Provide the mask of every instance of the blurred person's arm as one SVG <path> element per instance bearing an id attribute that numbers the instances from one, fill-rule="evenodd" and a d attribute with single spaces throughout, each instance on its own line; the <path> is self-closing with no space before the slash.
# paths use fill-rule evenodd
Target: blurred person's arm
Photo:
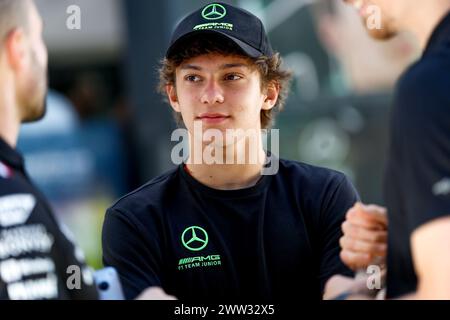
<path id="1" fill-rule="evenodd" d="M 434 220 L 420 227 L 412 233 L 411 244 L 413 260 L 418 280 L 418 285 L 415 298 L 420 299 L 441 299 L 450 300 L 450 216 Z"/>
<path id="2" fill-rule="evenodd" d="M 422 300 L 429 299 L 437 300 L 435 299 L 450 300 L 450 249 L 450 216 L 431 221 L 415 230 L 411 238 L 411 245 L 414 265 L 418 279 L 417 291 L 410 294 L 397 298 L 403 300 L 418 299 Z M 345 295 L 345 299 L 353 300 L 374 299 L 369 294 L 365 287 L 365 282 L 360 279 L 340 276 L 334 276 L 328 282 L 326 288 L 325 299 L 334 299 L 337 297 Z"/>
<path id="3" fill-rule="evenodd" d="M 399 83 L 399 95 L 403 102 L 402 107 L 394 120 L 393 135 L 395 150 L 391 150 L 391 166 L 394 170 L 400 191 L 399 196 L 405 200 L 400 203 L 404 208 L 404 214 L 396 217 L 404 220 L 403 228 L 408 232 L 411 251 L 411 256 L 417 278 L 417 291 L 411 298 L 426 299 L 450 299 L 450 138 L 450 122 L 449 111 L 450 99 L 448 81 L 421 81 L 417 79 L 432 79 L 441 71 L 442 63 L 436 58 L 435 63 L 419 69 L 414 72 L 414 77 L 407 78 Z"/>
<path id="4" fill-rule="evenodd" d="M 450 247 L 450 216 L 434 220 L 421 226 L 414 231 L 411 237 L 411 246 L 413 261 L 418 279 L 418 287 L 417 292 L 398 298 L 401 299 L 450 299 L 450 250 L 444 250 Z M 371 205 L 365 206 L 358 204 L 347 212 L 347 221 L 343 224 L 344 235 L 341 239 L 347 239 L 341 242 L 342 246 L 341 256 L 346 264 L 356 269 L 364 267 L 378 252 L 376 241 L 381 239 L 381 233 L 375 228 L 378 224 L 384 221 L 383 217 L 386 213 L 383 208 Z M 337 276 L 330 279 L 326 287 L 325 299 L 332 299 L 346 292 L 349 299 L 367 299 L 372 298 L 366 288 L 364 279 L 356 279 L 347 277 Z"/>
<path id="5" fill-rule="evenodd" d="M 450 299 L 450 171 L 450 163 L 449 159 L 450 151 L 448 106 L 450 101 L 448 93 L 448 84 L 443 83 L 426 84 L 413 79 L 399 84 L 400 95 L 405 99 L 404 104 L 405 110 L 397 110 L 394 114 L 393 139 L 389 166 L 395 174 L 395 180 L 399 193 L 391 201 L 401 201 L 401 205 L 404 211 L 401 217 L 397 211 L 389 214 L 402 222 L 393 227 L 391 219 L 389 232 L 395 237 L 398 231 L 407 232 L 415 271 L 417 278 L 417 291 L 405 296 L 397 297 L 401 299 Z M 335 294 L 359 289 L 349 281 L 344 284 L 332 281 L 328 283 L 327 288 Z M 428 74 L 429 70 L 422 70 L 420 76 L 424 78 L 431 78 L 433 73 Z M 433 108 L 428 108 L 430 95 L 434 97 Z M 409 95 L 413 91 L 416 95 Z"/>

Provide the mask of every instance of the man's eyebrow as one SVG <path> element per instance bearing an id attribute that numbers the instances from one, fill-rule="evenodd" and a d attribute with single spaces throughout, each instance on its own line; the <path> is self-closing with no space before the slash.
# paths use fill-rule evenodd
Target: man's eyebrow
<path id="1" fill-rule="evenodd" d="M 248 65 L 243 63 L 228 63 L 230 64 L 225 64 L 220 67 L 220 69 L 227 69 L 232 68 L 243 67 L 248 68 Z"/>
<path id="2" fill-rule="evenodd" d="M 199 71 L 203 69 L 202 68 L 198 66 L 190 64 L 184 64 L 186 65 L 182 65 L 181 68 L 183 70 L 195 70 Z"/>
<path id="3" fill-rule="evenodd" d="M 248 68 L 249 67 L 247 64 L 243 63 L 228 63 L 220 66 L 219 69 L 221 70 L 233 68 L 242 67 Z M 202 69 L 200 66 L 192 64 L 185 64 L 180 67 L 181 70 L 194 70 L 201 71 Z"/>

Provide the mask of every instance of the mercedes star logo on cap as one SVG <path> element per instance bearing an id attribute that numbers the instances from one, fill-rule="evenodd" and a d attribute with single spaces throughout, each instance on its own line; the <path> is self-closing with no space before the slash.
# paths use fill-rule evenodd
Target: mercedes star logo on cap
<path id="1" fill-rule="evenodd" d="M 222 18 L 226 16 L 227 12 L 225 7 L 219 4 L 210 4 L 203 9 L 202 13 L 202 17 L 208 20 L 217 20 Z"/>

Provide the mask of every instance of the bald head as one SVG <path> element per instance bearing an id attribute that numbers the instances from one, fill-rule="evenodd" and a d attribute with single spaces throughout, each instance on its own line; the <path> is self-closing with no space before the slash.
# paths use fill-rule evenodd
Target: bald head
<path id="1" fill-rule="evenodd" d="M 2 44 L 4 40 L 11 31 L 18 28 L 23 28 L 27 32 L 29 31 L 30 21 L 30 0 L 0 0 L 0 37 Z"/>

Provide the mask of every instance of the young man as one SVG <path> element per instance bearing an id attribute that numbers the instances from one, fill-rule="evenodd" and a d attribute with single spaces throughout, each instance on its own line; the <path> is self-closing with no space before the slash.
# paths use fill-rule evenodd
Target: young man
<path id="1" fill-rule="evenodd" d="M 340 226 L 346 212 L 358 198 L 354 188 L 342 173 L 291 161 L 279 160 L 279 171 L 271 175 L 261 175 L 267 158 L 272 163 L 279 159 L 263 150 L 260 131 L 270 125 L 274 112 L 282 108 L 290 74 L 282 70 L 280 55 L 273 52 L 261 21 L 249 12 L 224 3 L 213 3 L 194 12 L 181 21 L 174 32 L 171 43 L 161 69 L 161 84 L 173 109 L 189 131 L 189 159 L 177 168 L 155 179 L 118 201 L 107 211 L 103 229 L 103 256 L 105 265 L 114 266 L 120 274 L 126 297 L 133 298 L 144 288 L 156 286 L 182 300 L 209 301 L 221 301 L 229 299 L 284 300 L 321 299 L 325 282 L 333 275 L 351 272 L 339 260 Z M 198 142 L 203 151 L 212 146 L 205 137 L 210 132 L 224 134 L 233 130 L 252 130 L 258 134 L 258 142 L 251 144 L 251 137 L 239 135 L 237 139 L 214 142 L 215 156 L 236 158 L 239 153 L 239 142 L 243 142 L 248 152 L 243 163 L 226 164 L 194 160 Z M 260 157 L 260 161 L 248 161 L 255 155 Z M 196 126 L 202 126 L 202 131 L 196 133 Z"/>
<path id="2" fill-rule="evenodd" d="M 383 20 L 383 31 L 373 33 L 379 38 L 385 39 L 395 35 L 398 30 L 409 30 L 416 35 L 424 51 L 422 58 L 403 75 L 397 87 L 392 121 L 390 154 L 387 169 L 385 190 L 389 224 L 387 268 L 387 298 L 450 299 L 450 111 L 450 0 L 415 1 L 413 6 L 410 0 L 374 0 L 350 1 L 367 19 L 369 5 L 376 5 L 381 9 Z M 387 224 L 384 209 L 376 206 L 363 206 L 358 205 L 349 211 L 346 222 L 343 226 L 342 257 L 347 264 L 355 268 L 367 265 L 374 256 L 383 256 L 379 249 L 386 242 L 385 229 Z M 344 296 L 350 296 L 359 286 L 351 280 L 335 277 L 328 285 L 330 295 L 345 292 Z"/>
<path id="3" fill-rule="evenodd" d="M 66 299 L 96 299 L 97 295 L 91 271 L 85 266 L 82 251 L 72 243 L 60 227 L 43 195 L 34 187 L 25 170 L 23 158 L 15 149 L 21 123 L 38 120 L 45 114 L 45 99 L 47 87 L 47 50 L 42 38 L 43 24 L 33 0 L 0 0 L 0 179 L 0 300 L 8 299 L 15 300 Z M 76 270 L 81 278 L 71 281 L 69 278 Z M 77 280 L 80 286 L 70 290 L 70 284 L 76 284 Z"/>

